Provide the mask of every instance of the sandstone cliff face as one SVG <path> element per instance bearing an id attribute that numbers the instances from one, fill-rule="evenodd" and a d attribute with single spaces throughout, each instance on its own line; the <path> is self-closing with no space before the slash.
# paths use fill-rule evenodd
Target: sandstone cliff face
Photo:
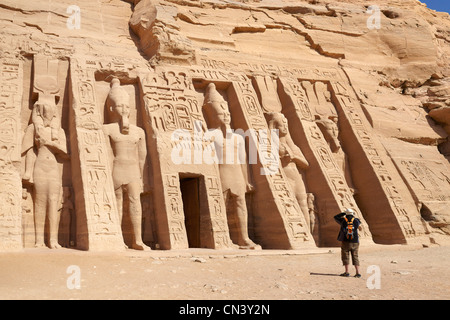
<path id="1" fill-rule="evenodd" d="M 335 1 L 265 0 L 257 1 L 183 0 L 73 1 L 21 1 L 3 0 L 0 4 L 0 82 L 2 89 L 0 96 L 0 200 L 5 209 L 0 215 L 1 250 L 34 246 L 38 239 L 36 216 L 49 215 L 45 228 L 45 244 L 58 248 L 52 233 L 55 224 L 59 245 L 94 250 L 123 248 L 123 242 L 136 249 L 136 221 L 142 221 L 142 239 L 150 247 L 166 249 L 193 247 L 293 248 L 336 245 L 337 229 L 332 217 L 350 206 L 363 222 L 363 240 L 387 244 L 420 241 L 447 241 L 449 233 L 450 181 L 450 15 L 436 12 L 415 0 L 377 1 L 376 5 L 362 0 Z M 146 154 L 143 175 L 132 180 L 141 186 L 138 213 L 133 197 L 127 198 L 131 187 L 126 185 L 119 201 L 115 136 L 105 135 L 105 126 L 116 123 L 121 127 L 127 122 L 145 132 Z M 243 180 L 219 163 L 205 163 L 204 155 L 221 147 L 197 135 L 221 127 L 245 132 L 246 171 Z M 114 79 L 118 79 L 130 114 L 117 120 L 108 99 Z M 265 137 L 268 129 L 286 130 L 275 150 Z M 42 154 L 49 149 L 56 164 L 46 169 Z M 206 110 L 211 104 L 222 122 L 206 118 Z M 50 170 L 57 184 L 38 174 L 39 170 Z M 61 129 L 67 140 L 53 134 Z M 174 160 L 174 155 L 183 154 L 182 161 Z M 122 132 L 132 146 L 135 141 Z"/>

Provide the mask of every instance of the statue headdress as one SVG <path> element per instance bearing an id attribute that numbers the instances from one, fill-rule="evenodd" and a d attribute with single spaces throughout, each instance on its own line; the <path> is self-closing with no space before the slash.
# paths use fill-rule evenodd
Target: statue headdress
<path id="1" fill-rule="evenodd" d="M 214 114 L 213 110 L 218 111 L 223 111 L 221 105 L 225 100 L 222 95 L 218 92 L 214 83 L 210 83 L 207 87 L 206 90 L 203 104 L 203 108 L 205 112 L 205 114 L 207 118 L 211 117 L 211 114 Z M 216 102 L 217 104 L 213 103 Z"/>
<path id="2" fill-rule="evenodd" d="M 129 100 L 130 98 L 128 94 L 124 88 L 120 86 L 120 81 L 118 78 L 114 77 L 111 81 L 110 87 L 111 87 L 109 92 L 108 97 L 109 104 L 118 105 L 118 104 L 122 104 L 129 105 Z"/>
<path id="3" fill-rule="evenodd" d="M 214 83 L 210 83 L 207 87 L 204 100 L 204 106 L 209 106 L 214 102 L 223 102 L 225 101 L 221 94 L 218 92 Z"/>

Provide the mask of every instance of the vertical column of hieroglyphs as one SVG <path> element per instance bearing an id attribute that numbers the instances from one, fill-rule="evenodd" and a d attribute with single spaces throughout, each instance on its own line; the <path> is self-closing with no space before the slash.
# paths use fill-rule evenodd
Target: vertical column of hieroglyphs
<path id="1" fill-rule="evenodd" d="M 152 164 L 152 170 L 154 185 L 159 187 L 154 188 L 155 211 L 159 246 L 163 249 L 176 249 L 188 247 L 184 218 L 183 205 L 178 172 L 173 167 L 173 162 L 171 158 L 171 134 L 180 127 L 187 130 L 193 126 L 193 122 L 190 116 L 186 104 L 191 100 L 182 98 L 186 85 L 185 81 L 181 81 L 181 76 L 172 70 L 167 70 L 159 72 L 152 72 L 140 78 L 145 111 L 143 117 L 148 138 L 147 142 Z"/>
<path id="2" fill-rule="evenodd" d="M 265 247 L 271 247 L 278 241 L 272 238 L 271 231 L 279 236 L 284 233 L 287 239 L 285 239 L 291 248 L 300 247 L 313 242 L 304 217 L 281 168 L 278 157 L 275 157 L 275 153 L 279 150 L 272 148 L 271 140 L 269 137 L 270 133 L 255 91 L 250 81 L 233 82 L 234 92 L 241 108 L 248 128 L 252 129 L 249 138 L 254 140 L 249 145 L 253 143 L 257 148 L 258 158 L 261 163 L 261 167 L 255 166 L 261 170 L 253 170 L 253 176 L 255 180 L 265 180 L 264 183 L 268 185 L 270 194 L 275 200 L 275 208 L 267 209 L 267 207 L 261 208 L 265 213 L 256 218 L 255 224 L 259 223 L 265 226 L 269 222 L 272 226 L 268 226 L 267 233 L 261 237 L 261 244 L 264 245 L 265 239 L 269 239 L 275 243 L 267 243 Z M 277 226 L 276 222 L 281 220 L 281 225 Z M 254 229 L 258 229 L 257 224 Z"/>
<path id="3" fill-rule="evenodd" d="M 71 133 L 72 151 L 77 154 L 73 158 L 75 170 L 72 175 L 77 202 L 77 245 L 81 248 L 92 250 L 103 249 L 123 249 L 124 245 L 119 222 L 110 166 L 108 158 L 108 151 L 102 129 L 103 122 L 101 118 L 99 109 L 104 103 L 96 101 L 94 68 L 90 67 L 88 61 L 72 59 L 71 64 L 72 110 L 73 118 L 71 122 L 72 128 Z"/>
<path id="4" fill-rule="evenodd" d="M 1 206 L 0 215 L 0 251 L 18 249 L 22 248 L 21 213 L 21 197 L 22 193 L 20 173 L 20 138 L 21 134 L 20 125 L 20 114 L 22 97 L 23 73 L 22 64 L 20 60 L 1 59 L 0 62 L 0 202 Z"/>
<path id="5" fill-rule="evenodd" d="M 301 81 L 294 78 L 288 78 L 282 77 L 279 82 L 280 86 L 280 90 L 285 97 L 286 104 L 290 106 L 294 110 L 287 110 L 294 132 L 294 140 L 301 142 L 300 144 L 312 154 L 307 158 L 310 163 L 310 167 L 307 172 L 309 191 L 314 194 L 318 208 L 317 208 L 320 232 L 320 245 L 332 245 L 336 243 L 336 230 L 333 216 L 347 208 L 353 208 L 363 223 L 364 232 L 361 233 L 363 237 L 370 239 L 370 233 L 353 197 L 352 193 L 346 181 L 343 170 L 337 163 L 328 144 L 314 119 L 315 119 L 307 94 L 304 89 Z M 313 85 L 308 81 L 302 81 L 307 83 Z"/>
<path id="6" fill-rule="evenodd" d="M 187 239 L 184 219 L 183 204 L 180 189 L 179 177 L 177 173 L 172 174 L 164 174 L 164 198 L 166 206 L 165 207 L 167 213 L 168 233 L 170 244 L 170 249 L 185 248 L 187 247 Z"/>
<path id="7" fill-rule="evenodd" d="M 375 187 L 380 186 L 379 192 L 375 193 L 371 190 L 370 194 L 365 194 L 364 187 L 359 188 L 361 195 L 360 197 L 361 201 L 372 201 L 372 206 L 365 204 L 366 218 L 369 223 L 373 234 L 382 235 L 383 239 L 377 241 L 390 243 L 403 242 L 409 237 L 418 236 L 424 233 L 423 226 L 420 221 L 420 215 L 412 197 L 394 165 L 379 141 L 371 131 L 367 120 L 363 118 L 361 108 L 348 85 L 340 82 L 332 82 L 331 87 L 336 99 L 336 105 L 341 111 L 341 116 L 345 116 L 354 135 L 355 139 L 352 146 L 359 146 L 364 151 L 360 155 L 358 163 L 367 166 L 371 169 L 367 174 L 373 172 L 370 187 Z M 397 223 L 403 235 L 399 234 L 395 228 L 390 228 L 386 225 Z M 374 217 L 385 217 L 382 221 Z M 381 206 L 384 202 L 385 206 Z"/>
<path id="8" fill-rule="evenodd" d="M 220 179 L 216 176 L 205 176 L 205 182 L 210 213 L 211 222 L 211 226 L 213 234 L 214 246 L 215 249 L 226 248 L 232 247 L 232 243 L 230 238 L 225 206 L 223 199 L 222 187 L 220 181 Z"/>

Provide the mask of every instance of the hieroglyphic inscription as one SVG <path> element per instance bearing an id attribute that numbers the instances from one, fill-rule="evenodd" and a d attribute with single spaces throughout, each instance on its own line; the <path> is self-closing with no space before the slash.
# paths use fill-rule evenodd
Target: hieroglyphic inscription
<path id="1" fill-rule="evenodd" d="M 98 105 L 103 105 L 96 102 L 94 69 L 90 67 L 89 62 L 75 59 L 71 61 L 72 92 L 74 103 L 72 104 L 77 137 L 77 145 L 80 163 L 82 163 L 81 169 L 82 189 L 78 192 L 85 192 L 85 211 L 89 234 L 89 247 L 102 246 L 111 246 L 118 249 L 123 245 L 120 226 L 118 219 L 117 208 L 108 157 L 108 152 L 102 128 L 102 121 Z"/>
<path id="2" fill-rule="evenodd" d="M 223 198 L 221 183 L 218 177 L 214 176 L 205 176 L 205 181 L 209 206 L 210 210 L 211 224 L 213 235 L 215 248 L 228 248 L 232 246 L 231 240 L 229 234 L 226 211 L 224 203 Z"/>
<path id="3" fill-rule="evenodd" d="M 414 192 L 421 201 L 450 201 L 450 173 L 448 169 L 448 165 L 442 162 L 426 160 L 412 159 L 404 159 L 400 158 L 398 159 L 394 159 L 401 169 Z"/>
<path id="4" fill-rule="evenodd" d="M 298 116 L 299 116 L 301 120 L 306 120 L 310 121 L 314 119 L 313 118 L 310 108 L 308 106 L 308 101 L 305 90 L 301 85 L 299 81 L 295 79 L 285 78 L 279 78 L 279 80 L 284 89 L 285 93 L 291 98 Z"/>
<path id="5" fill-rule="evenodd" d="M 151 124 L 154 130 L 162 132 L 170 132 L 178 129 L 193 130 L 195 120 L 202 120 L 201 108 L 195 94 L 191 79 L 188 76 L 184 71 L 161 70 L 163 71 L 150 73 L 142 80 L 144 95 L 144 101 Z"/>
<path id="6" fill-rule="evenodd" d="M 2 203 L 2 208 L 0 214 L 0 237 L 2 240 L 0 246 L 0 250 L 6 249 L 6 250 L 22 248 L 21 203 L 22 189 L 20 175 L 20 139 L 21 135 L 20 128 L 20 117 L 22 96 L 23 74 L 22 63 L 18 60 L 1 59 L 0 62 L 0 173 L 0 203 Z"/>
<path id="7" fill-rule="evenodd" d="M 44 39 L 46 41 L 32 40 L 28 38 L 18 37 L 14 37 L 2 35 L 0 37 L 0 41 L 3 45 L 0 50 L 6 49 L 4 54 L 9 54 L 14 55 L 19 52 L 24 55 L 31 55 L 42 54 L 47 56 L 58 57 L 68 57 L 74 53 L 74 47 L 70 45 L 64 44 L 60 42 L 54 42 L 48 39 Z"/>
<path id="8" fill-rule="evenodd" d="M 325 81 L 336 80 L 340 80 L 343 78 L 341 73 L 339 70 L 331 68 L 296 66 L 284 64 L 258 63 L 243 61 L 235 61 L 229 60 L 225 61 L 212 59 L 207 57 L 200 57 L 200 62 L 204 70 L 210 74 L 231 74 L 235 75 L 244 72 L 251 74 L 256 72 L 265 74 L 267 75 L 307 79 L 313 79 Z M 232 81 L 240 81 L 237 79 L 232 79 Z"/>
<path id="9" fill-rule="evenodd" d="M 171 248 L 186 248 L 187 244 L 187 237 L 185 224 L 184 220 L 183 205 L 178 174 L 164 174 L 164 193 L 166 201 L 166 205 L 167 219 L 169 231 L 170 238 Z"/>

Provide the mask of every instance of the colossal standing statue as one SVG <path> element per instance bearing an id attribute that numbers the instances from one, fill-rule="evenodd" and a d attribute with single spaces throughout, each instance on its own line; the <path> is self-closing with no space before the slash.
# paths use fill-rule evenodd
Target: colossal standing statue
<path id="1" fill-rule="evenodd" d="M 36 247 L 44 247 L 45 221 L 48 213 L 49 229 L 50 233 L 49 240 L 49 244 L 50 248 L 60 248 L 61 246 L 58 242 L 58 232 L 60 216 L 58 211 L 60 203 L 62 191 L 62 162 L 67 156 L 66 136 L 64 130 L 61 128 L 54 95 L 42 95 L 34 105 L 32 113 L 32 123 L 26 128 L 22 146 L 22 154 L 26 155 L 25 173 L 23 179 L 34 184 L 35 202 L 35 210 L 34 208 L 36 238 L 35 243 Z"/>
<path id="2" fill-rule="evenodd" d="M 207 86 L 203 107 L 205 111 L 209 129 L 217 130 L 218 134 L 214 135 L 214 144 L 219 160 L 219 169 L 225 203 L 227 207 L 227 211 L 233 211 L 230 213 L 236 216 L 237 224 L 236 241 L 240 248 L 255 249 L 260 249 L 261 247 L 253 242 L 249 237 L 248 232 L 248 215 L 246 199 L 246 193 L 252 191 L 253 188 L 249 182 L 245 146 L 245 142 L 242 136 L 233 132 L 231 128 L 231 118 L 227 103 L 217 90 L 214 84 L 212 83 Z M 230 210 L 230 208 L 235 208 L 235 210 Z"/>
<path id="3" fill-rule="evenodd" d="M 305 158 L 299 147 L 295 145 L 290 135 L 288 127 L 288 121 L 282 113 L 276 112 L 266 113 L 266 117 L 268 121 L 269 129 L 274 130 L 278 130 L 279 138 L 279 154 L 281 163 L 289 183 L 294 192 L 295 196 L 309 228 L 311 228 L 311 222 L 315 219 L 310 217 L 308 206 L 308 198 L 304 181 L 299 169 L 303 171 L 308 169 L 309 165 L 308 161 Z"/>
<path id="4" fill-rule="evenodd" d="M 134 237 L 132 248 L 138 250 L 149 250 L 150 248 L 143 243 L 142 236 L 142 210 L 141 206 L 140 195 L 143 191 L 143 174 L 146 155 L 146 143 L 144 130 L 134 125 L 129 123 L 130 108 L 129 103 L 130 98 L 127 92 L 120 85 L 119 79 L 113 78 L 111 82 L 111 88 L 107 100 L 107 106 L 109 111 L 111 111 L 112 123 L 103 125 L 103 130 L 112 149 L 113 155 L 112 174 L 119 215 L 119 221 L 122 222 L 123 212 L 123 194 L 128 195 L 130 216 Z"/>

